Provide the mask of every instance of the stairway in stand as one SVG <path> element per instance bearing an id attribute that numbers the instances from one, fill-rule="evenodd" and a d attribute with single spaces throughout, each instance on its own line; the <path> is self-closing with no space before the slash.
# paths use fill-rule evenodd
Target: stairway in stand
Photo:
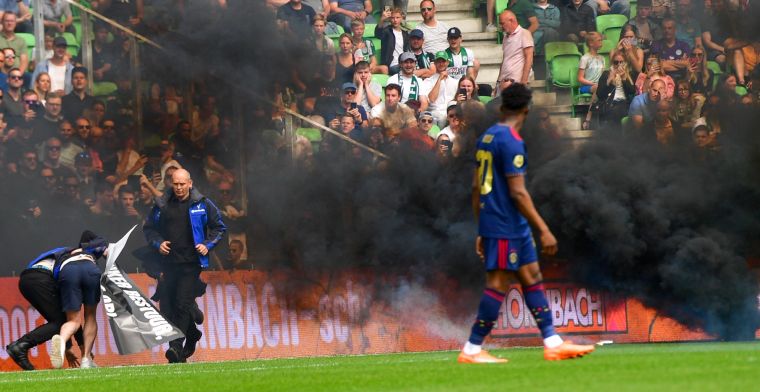
<path id="1" fill-rule="evenodd" d="M 485 19 L 473 13 L 473 2 L 469 0 L 436 0 L 436 19 L 452 27 L 457 27 L 462 31 L 463 39 L 462 46 L 471 49 L 481 64 L 477 83 L 494 85 L 498 75 L 502 59 L 502 47 L 497 42 L 498 33 L 485 32 Z M 592 131 L 581 131 L 582 118 L 571 118 L 570 94 L 569 90 L 551 88 L 549 93 L 545 89 L 546 81 L 543 74 L 543 57 L 537 57 L 534 62 L 540 62 L 539 66 L 533 65 L 538 79 L 531 83 L 534 90 L 533 108 L 546 108 L 551 115 L 552 120 L 563 132 L 564 136 L 573 140 L 574 144 L 590 137 Z M 419 2 L 410 2 L 408 10 L 407 22 L 413 27 L 423 20 L 419 11 Z"/>

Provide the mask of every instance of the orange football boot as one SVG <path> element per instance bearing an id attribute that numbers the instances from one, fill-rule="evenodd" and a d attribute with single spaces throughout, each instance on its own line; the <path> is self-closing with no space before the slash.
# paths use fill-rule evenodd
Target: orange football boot
<path id="1" fill-rule="evenodd" d="M 592 345 L 578 345 L 574 344 L 570 341 L 564 341 L 560 346 L 553 348 L 544 347 L 544 360 L 563 360 L 581 357 L 594 351 L 595 347 Z"/>
<path id="2" fill-rule="evenodd" d="M 465 354 L 464 351 L 460 352 L 460 353 L 457 359 L 458 363 L 471 363 L 475 364 L 492 363 L 505 363 L 509 360 L 502 358 L 494 357 L 485 350 L 481 350 L 478 354 L 472 355 Z"/>

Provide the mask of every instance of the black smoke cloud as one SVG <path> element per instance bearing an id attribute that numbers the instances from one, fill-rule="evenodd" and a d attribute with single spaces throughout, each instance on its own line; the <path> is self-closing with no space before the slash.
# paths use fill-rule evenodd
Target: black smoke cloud
<path id="1" fill-rule="evenodd" d="M 572 264 L 572 277 L 584 284 L 623 296 L 632 296 L 682 322 L 729 339 L 749 337 L 757 326 L 757 285 L 745 263 L 749 242 L 759 229 L 755 206 L 760 199 L 757 180 L 750 169 L 757 158 L 756 144 L 740 139 L 723 154 L 732 158 L 710 166 L 652 147 L 617 141 L 594 142 L 537 166 L 533 160 L 529 181 L 539 209 L 559 237 L 563 254 Z M 472 249 L 476 226 L 471 214 L 469 196 L 473 163 L 464 158 L 444 166 L 433 159 L 413 152 L 396 153 L 383 171 L 368 171 L 348 158 L 333 156 L 316 159 L 312 166 L 298 166 L 283 157 L 255 153 L 247 143 L 251 247 L 259 249 L 258 266 L 265 269 L 288 268 L 294 291 L 324 275 L 358 267 L 373 272 L 378 295 L 394 302 L 394 278 L 402 276 L 413 285 L 433 286 L 455 282 L 462 295 L 450 307 L 472 312 L 473 300 L 482 284 L 482 272 Z M 186 81 L 212 77 L 217 91 L 250 105 L 275 81 L 286 81 L 292 69 L 314 64 L 313 52 L 280 38 L 268 13 L 259 2 L 232 3 L 227 11 L 212 12 L 202 7 L 189 9 L 178 30 L 157 39 L 168 49 L 163 53 L 150 53 L 149 74 L 163 80 Z M 548 147 L 540 142 L 529 145 L 531 157 L 545 153 Z M 246 123 L 246 141 L 256 140 L 257 123 Z"/>

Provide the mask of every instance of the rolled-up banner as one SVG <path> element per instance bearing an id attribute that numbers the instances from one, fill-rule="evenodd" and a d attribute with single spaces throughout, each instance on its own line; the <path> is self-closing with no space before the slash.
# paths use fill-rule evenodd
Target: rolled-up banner
<path id="1" fill-rule="evenodd" d="M 101 278 L 101 290 L 104 306 L 119 354 L 130 354 L 139 352 L 184 336 L 180 330 L 164 318 L 148 298 L 141 292 L 136 284 L 118 267 L 116 260 L 126 244 L 129 236 L 136 226 L 135 226 L 116 243 L 109 244 L 106 269 Z"/>

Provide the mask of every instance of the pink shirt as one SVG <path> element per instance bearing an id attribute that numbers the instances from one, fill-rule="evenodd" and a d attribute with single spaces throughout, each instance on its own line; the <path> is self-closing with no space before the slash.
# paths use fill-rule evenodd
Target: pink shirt
<path id="1" fill-rule="evenodd" d="M 518 82 L 522 79 L 523 67 L 526 61 L 523 49 L 535 46 L 534 45 L 532 34 L 527 30 L 518 25 L 513 33 L 504 35 L 502 47 L 503 49 L 503 58 L 501 66 L 499 80 L 510 78 Z"/>

